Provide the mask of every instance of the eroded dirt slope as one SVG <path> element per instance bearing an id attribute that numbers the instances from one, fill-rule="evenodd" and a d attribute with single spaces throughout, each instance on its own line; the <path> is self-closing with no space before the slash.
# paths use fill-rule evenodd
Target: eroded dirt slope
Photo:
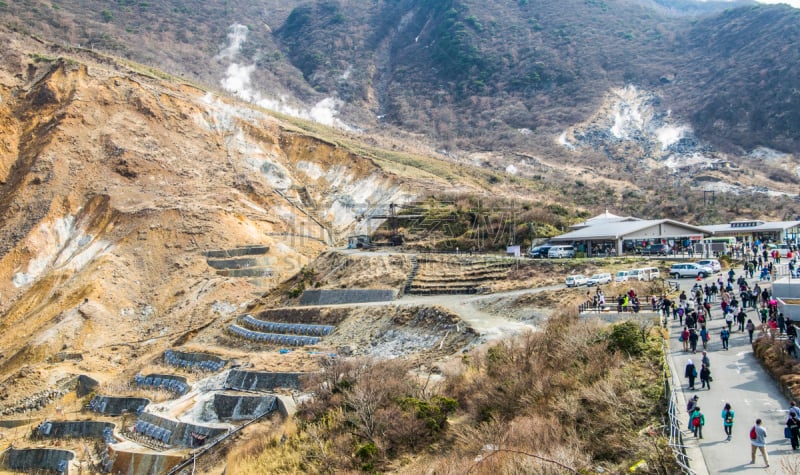
<path id="1" fill-rule="evenodd" d="M 413 188 L 364 157 L 353 154 L 331 142 L 297 132 L 269 115 L 178 81 L 155 77 L 155 73 L 86 51 L 59 49 L 1 30 L 0 35 L 5 46 L 0 64 L 0 333 L 0 405 L 13 408 L 35 388 L 42 391 L 77 373 L 133 375 L 146 360 L 177 341 L 189 342 L 194 331 L 240 311 L 249 300 L 271 290 L 329 246 L 342 243 L 355 225 L 355 203 L 367 207 L 407 199 L 433 185 L 417 181 Z M 238 261 L 226 255 L 212 263 L 208 251 L 232 250 L 255 245 L 262 246 L 260 254 Z M 57 352 L 79 353 L 81 360 L 47 362 Z M 252 264 L 258 270 L 249 274 L 240 269 Z"/>

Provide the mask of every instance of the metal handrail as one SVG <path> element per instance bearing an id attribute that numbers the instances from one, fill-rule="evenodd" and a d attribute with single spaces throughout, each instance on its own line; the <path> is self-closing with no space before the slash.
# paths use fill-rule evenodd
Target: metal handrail
<path id="1" fill-rule="evenodd" d="M 669 432 L 669 440 L 668 444 L 672 450 L 677 464 L 684 475 L 696 475 L 696 473 L 690 466 L 691 459 L 686 452 L 686 446 L 683 439 L 683 434 L 680 421 L 677 416 L 677 411 L 676 407 L 677 399 L 677 390 L 671 388 L 670 382 L 671 380 L 666 362 L 664 368 L 664 383 L 665 397 L 668 401 L 668 409 L 667 413 Z M 666 340 L 662 340 L 662 352 L 665 358 L 669 358 L 666 345 Z"/>

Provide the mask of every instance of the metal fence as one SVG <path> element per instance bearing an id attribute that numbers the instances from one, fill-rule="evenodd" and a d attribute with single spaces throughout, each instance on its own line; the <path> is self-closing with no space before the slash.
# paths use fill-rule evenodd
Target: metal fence
<path id="1" fill-rule="evenodd" d="M 682 473 L 686 475 L 696 475 L 696 473 L 690 466 L 691 459 L 686 453 L 686 448 L 682 431 L 681 422 L 678 417 L 677 396 L 677 390 L 671 387 L 671 381 L 667 365 L 665 364 L 663 377 L 664 381 L 665 398 L 668 400 L 667 421 L 666 426 L 669 432 L 669 445 L 673 452 L 677 464 L 681 469 Z M 666 345 L 666 341 L 662 339 L 662 351 L 665 358 L 669 358 L 668 350 Z"/>

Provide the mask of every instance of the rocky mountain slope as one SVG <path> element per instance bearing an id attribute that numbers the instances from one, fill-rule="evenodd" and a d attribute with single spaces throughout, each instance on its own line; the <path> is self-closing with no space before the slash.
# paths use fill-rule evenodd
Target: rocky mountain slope
<path id="1" fill-rule="evenodd" d="M 331 245 L 341 245 L 358 225 L 357 215 L 392 202 L 404 202 L 432 190 L 471 189 L 469 182 L 450 185 L 443 179 L 409 165 L 382 168 L 380 158 L 316 136 L 241 103 L 237 103 L 185 83 L 163 80 L 141 66 L 131 65 L 85 50 L 67 50 L 33 41 L 8 31 L 0 31 L 4 47 L 0 72 L 0 243 L 0 382 L 20 370 L 41 367 L 56 352 L 80 353 L 85 370 L 111 375 L 126 371 L 129 363 L 172 340 L 202 328 L 219 317 L 238 313 L 250 300 L 276 287 Z M 4 386 L 3 400 L 12 405 L 25 394 Z M 66 375 L 57 364 L 44 376 L 50 383 Z M 245 248 L 256 266 L 232 258 Z M 110 358 L 110 347 L 121 351 Z"/>
<path id="2" fill-rule="evenodd" d="M 539 174 L 517 158 L 516 153 L 578 166 L 597 165 L 603 177 L 616 179 L 649 158 L 653 138 L 634 138 L 624 153 L 606 153 L 611 148 L 619 149 L 617 137 L 603 137 L 577 155 L 557 139 L 599 114 L 614 91 L 631 88 L 654 98 L 653 118 L 670 116 L 671 128 L 687 131 L 681 152 L 709 162 L 732 162 L 769 178 L 740 182 L 740 177 L 714 176 L 731 184 L 730 190 L 768 189 L 784 193 L 794 185 L 797 147 L 797 50 L 796 10 L 787 6 L 721 2 L 666 2 L 619 0 L 518 1 L 375 1 L 366 9 L 360 1 L 228 2 L 108 2 L 65 0 L 57 4 L 28 0 L 2 3 L 3 21 L 13 28 L 72 45 L 77 44 L 157 66 L 176 75 L 216 87 L 259 105 L 347 129 L 397 137 L 405 142 L 434 147 L 460 163 L 467 162 L 531 177 Z M 778 166 L 751 159 L 762 147 L 789 156 Z M 681 156 L 650 164 L 665 167 L 665 174 L 682 176 Z M 659 185 L 635 182 L 631 186 L 652 190 Z M 780 182 L 768 177 L 788 176 L 792 178 Z M 687 174 L 694 176 L 695 165 L 688 166 Z"/>

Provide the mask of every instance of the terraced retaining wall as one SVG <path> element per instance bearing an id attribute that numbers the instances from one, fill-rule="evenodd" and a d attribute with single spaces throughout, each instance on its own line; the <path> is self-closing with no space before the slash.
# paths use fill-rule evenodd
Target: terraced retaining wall
<path id="1" fill-rule="evenodd" d="M 300 301 L 300 305 L 330 305 L 360 303 L 391 301 L 395 299 L 398 291 L 390 289 L 339 289 L 321 290 L 316 289 L 314 290 L 306 290 L 302 295 Z"/>
<path id="2" fill-rule="evenodd" d="M 210 371 L 219 371 L 226 363 L 227 361 L 215 355 L 198 352 L 185 352 L 168 349 L 164 353 L 163 359 L 167 364 L 188 369 L 198 369 Z"/>
<path id="3" fill-rule="evenodd" d="M 215 412 L 220 419 L 230 419 L 234 420 L 247 419 L 252 419 L 277 410 L 277 398 L 274 396 L 250 396 L 232 395 L 216 393 L 213 401 Z"/>
<path id="4" fill-rule="evenodd" d="M 83 397 L 87 395 L 96 390 L 99 385 L 98 381 L 88 376 L 84 375 L 79 375 L 77 379 L 76 392 L 78 397 Z"/>
<path id="5" fill-rule="evenodd" d="M 201 434 L 205 437 L 206 442 L 228 431 L 228 428 L 222 428 L 196 425 L 172 420 L 148 413 L 143 413 L 139 415 L 137 423 L 142 422 L 170 431 L 171 433 L 168 439 L 163 441 L 170 445 L 180 447 L 196 447 L 198 444 L 193 443 L 193 434 Z"/>
<path id="6" fill-rule="evenodd" d="M 61 473 L 67 474 L 69 461 L 73 460 L 75 456 L 72 451 L 55 449 L 36 448 L 26 449 L 19 449 L 9 448 L 5 455 L 9 468 L 16 470 L 52 470 Z"/>
<path id="7" fill-rule="evenodd" d="M 101 396 L 97 396 L 90 402 L 88 407 L 91 411 L 111 416 L 116 416 L 126 414 L 136 414 L 151 402 L 148 398 L 123 397 Z"/>
<path id="8" fill-rule="evenodd" d="M 115 425 L 111 423 L 96 421 L 46 421 L 39 426 L 37 433 L 40 437 L 59 438 L 104 438 L 108 430 L 113 431 Z"/>
<path id="9" fill-rule="evenodd" d="M 252 245 L 250 246 L 245 246 L 224 250 L 213 250 L 205 252 L 204 255 L 208 258 L 231 258 L 243 256 L 268 254 L 269 250 L 269 246 L 261 245 Z"/>
<path id="10" fill-rule="evenodd" d="M 283 307 L 281 308 L 268 309 L 255 314 L 256 318 L 266 321 L 292 323 L 308 324 L 329 325 L 335 326 L 345 320 L 350 314 L 350 309 L 341 307 Z"/>
<path id="11" fill-rule="evenodd" d="M 225 382 L 226 387 L 235 389 L 255 391 L 259 390 L 264 391 L 274 390 L 276 388 L 283 388 L 300 389 L 300 377 L 306 373 L 284 373 L 231 370 Z"/>

